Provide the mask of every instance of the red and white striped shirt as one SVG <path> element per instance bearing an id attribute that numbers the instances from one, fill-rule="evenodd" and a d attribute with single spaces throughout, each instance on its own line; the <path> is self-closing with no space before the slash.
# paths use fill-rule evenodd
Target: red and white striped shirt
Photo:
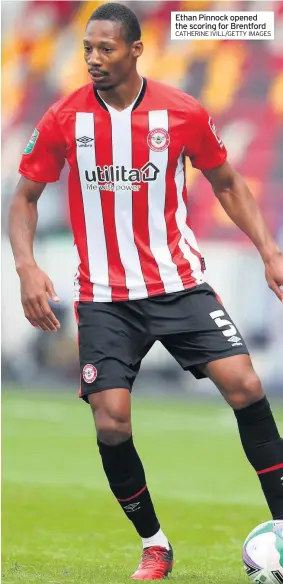
<path id="1" fill-rule="evenodd" d="M 120 112 L 105 104 L 94 89 L 92 83 L 80 88 L 51 107 L 38 124 L 26 148 L 18 171 L 31 180 L 47 183 L 57 181 L 66 159 L 69 165 L 69 199 L 71 222 L 79 260 L 78 270 L 75 279 L 75 300 L 103 302 L 144 298 L 149 296 L 180 291 L 204 282 L 203 263 L 194 234 L 189 224 L 187 213 L 187 196 L 185 170 L 185 156 L 189 156 L 193 166 L 204 171 L 219 166 L 225 161 L 227 153 L 205 109 L 194 99 L 181 91 L 150 80 L 144 80 L 141 92 L 134 104 Z"/>

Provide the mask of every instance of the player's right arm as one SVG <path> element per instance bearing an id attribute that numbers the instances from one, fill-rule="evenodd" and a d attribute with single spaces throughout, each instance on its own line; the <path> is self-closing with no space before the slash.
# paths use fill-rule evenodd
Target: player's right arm
<path id="1" fill-rule="evenodd" d="M 48 302 L 48 295 L 54 302 L 59 300 L 56 295 L 51 281 L 47 275 L 37 266 L 33 252 L 33 245 L 38 216 L 37 207 L 37 202 L 45 187 L 45 183 L 38 183 L 22 176 L 17 186 L 11 203 L 9 217 L 9 234 L 12 248 L 15 260 L 16 269 L 20 279 L 21 289 L 21 300 L 26 318 L 30 321 L 33 326 L 39 327 L 48 332 L 55 331 L 61 326 L 52 311 Z"/>
<path id="2" fill-rule="evenodd" d="M 56 331 L 61 325 L 49 306 L 48 297 L 55 302 L 59 301 L 50 278 L 39 268 L 34 257 L 33 247 L 38 217 L 37 203 L 47 183 L 57 181 L 64 165 L 65 157 L 64 143 L 52 110 L 49 110 L 38 124 L 24 152 L 19 169 L 22 176 L 13 195 L 9 213 L 9 234 L 15 261 L 16 269 L 20 279 L 22 303 L 25 315 L 32 325 L 38 327 L 47 332 Z"/>

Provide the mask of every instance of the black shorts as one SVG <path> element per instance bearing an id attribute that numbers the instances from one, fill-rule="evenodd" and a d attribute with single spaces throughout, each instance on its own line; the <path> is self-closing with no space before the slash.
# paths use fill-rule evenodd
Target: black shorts
<path id="1" fill-rule="evenodd" d="M 87 401 L 89 394 L 116 387 L 131 389 L 140 368 L 141 362 L 156 340 L 159 340 L 184 370 L 188 370 L 198 379 L 206 376 L 197 366 L 219 359 L 239 354 L 249 354 L 244 341 L 214 291 L 208 284 L 204 283 L 189 290 L 137 300 L 114 302 L 80 302 L 76 304 L 78 325 L 78 332 L 81 379 L 80 397 Z"/>

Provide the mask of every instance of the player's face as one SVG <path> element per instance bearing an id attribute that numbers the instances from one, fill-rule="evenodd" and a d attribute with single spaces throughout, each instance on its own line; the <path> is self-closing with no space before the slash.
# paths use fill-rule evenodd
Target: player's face
<path id="1" fill-rule="evenodd" d="M 124 41 L 123 30 L 120 23 L 116 23 L 108 20 L 102 21 L 89 21 L 86 31 L 84 41 L 84 54 L 90 75 L 97 88 L 104 91 L 114 88 L 126 81 L 136 66 L 136 59 L 142 54 L 143 46 L 141 41 L 135 41 L 131 46 Z"/>

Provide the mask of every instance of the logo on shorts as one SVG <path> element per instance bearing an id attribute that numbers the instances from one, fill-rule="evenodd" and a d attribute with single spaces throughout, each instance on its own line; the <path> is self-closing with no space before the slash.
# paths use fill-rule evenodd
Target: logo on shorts
<path id="1" fill-rule="evenodd" d="M 230 342 L 231 342 L 233 347 L 236 346 L 242 346 L 242 343 L 240 338 L 236 336 L 233 336 L 227 340 Z"/>
<path id="2" fill-rule="evenodd" d="M 221 332 L 225 337 L 229 337 L 227 341 L 232 343 L 232 347 L 239 346 L 243 345 L 241 338 L 237 336 L 237 330 L 231 321 L 227 319 L 225 314 L 223 310 L 217 310 L 210 313 L 209 312 L 210 316 L 214 321 L 218 328 L 223 329 Z M 229 328 L 222 328 L 227 327 Z"/>
<path id="3" fill-rule="evenodd" d="M 170 138 L 169 134 L 166 130 L 161 128 L 158 128 L 153 130 L 148 134 L 147 139 L 147 143 L 150 149 L 154 151 L 159 152 L 165 151 L 168 147 L 170 143 Z"/>
<path id="4" fill-rule="evenodd" d="M 84 366 L 82 374 L 83 378 L 86 383 L 91 383 L 95 381 L 97 377 L 98 373 L 96 367 L 90 364 L 88 364 Z"/>

